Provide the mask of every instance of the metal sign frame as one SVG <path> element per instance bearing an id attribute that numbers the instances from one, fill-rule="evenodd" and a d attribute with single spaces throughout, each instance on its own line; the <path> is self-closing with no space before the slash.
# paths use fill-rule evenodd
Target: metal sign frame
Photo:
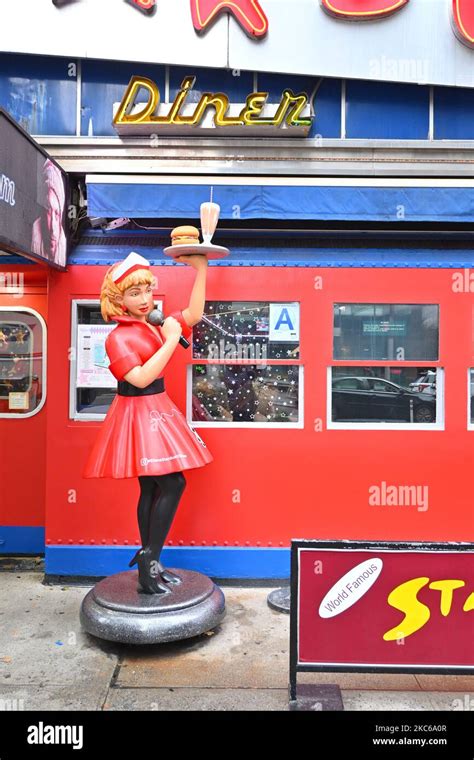
<path id="1" fill-rule="evenodd" d="M 340 550 L 346 549 L 364 551 L 405 551 L 449 553 L 458 552 L 474 552 L 474 543 L 429 543 L 370 541 L 328 540 L 295 539 L 291 540 L 291 569 L 290 586 L 291 592 L 290 615 L 289 679 L 289 701 L 295 701 L 297 692 L 297 673 L 302 672 L 338 672 L 389 673 L 411 673 L 457 675 L 474 675 L 474 667 L 460 666 L 419 666 L 359 665 L 303 665 L 298 663 L 298 639 L 299 627 L 298 612 L 299 590 L 299 549 L 329 550 L 333 549 Z"/>

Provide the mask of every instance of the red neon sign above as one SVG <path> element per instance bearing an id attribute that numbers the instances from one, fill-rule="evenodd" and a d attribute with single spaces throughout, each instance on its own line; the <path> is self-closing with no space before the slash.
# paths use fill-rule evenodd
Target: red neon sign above
<path id="1" fill-rule="evenodd" d="M 130 4 L 134 5 L 136 7 L 146 13 L 151 13 L 155 10 L 156 4 L 156 0 L 129 0 Z"/>
<path id="2" fill-rule="evenodd" d="M 399 10 L 408 4 L 409 0 L 321 0 L 321 4 L 324 10 L 336 18 L 343 18 L 347 20 L 367 20 L 386 17 Z"/>
<path id="3" fill-rule="evenodd" d="M 474 5 L 471 0 L 452 0 L 452 9 L 454 24 L 454 31 L 459 40 L 470 47 L 474 47 Z"/>
<path id="4" fill-rule="evenodd" d="M 232 14 L 248 35 L 257 39 L 264 37 L 268 29 L 268 21 L 264 13 L 258 0 L 235 0 L 231 1 L 221 0 L 191 0 L 191 10 L 194 28 L 199 32 L 206 31 L 209 26 L 215 21 L 218 16 L 225 12 Z"/>
<path id="5" fill-rule="evenodd" d="M 126 0 L 124 1 L 141 11 L 149 15 L 153 14 L 156 8 L 156 0 Z M 60 8 L 67 5 L 71 4 L 72 2 L 76 2 L 76 0 L 52 0 L 53 5 Z"/>
<path id="6" fill-rule="evenodd" d="M 195 30 L 199 33 L 203 33 L 224 13 L 231 14 L 246 33 L 257 41 L 265 37 L 268 30 L 268 20 L 262 7 L 260 0 L 190 0 L 191 15 Z M 320 0 L 321 8 L 336 20 L 349 20 L 358 21 L 383 19 L 404 9 L 411 0 Z M 474 48 L 474 0 L 452 0 L 452 21 L 455 35 L 465 45 Z M 124 0 L 129 4 L 147 15 L 153 14 L 157 5 L 157 0 Z M 77 0 L 52 0 L 54 5 L 59 8 Z M 295 0 L 288 0 L 289 4 Z"/>

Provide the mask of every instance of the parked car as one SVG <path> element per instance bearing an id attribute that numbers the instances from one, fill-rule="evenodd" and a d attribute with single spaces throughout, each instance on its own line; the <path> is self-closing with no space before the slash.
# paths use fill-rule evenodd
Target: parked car
<path id="1" fill-rule="evenodd" d="M 396 420 L 402 422 L 430 423 L 436 421 L 436 399 L 428 393 L 414 391 L 381 378 L 362 376 L 345 376 L 334 378 L 332 384 L 332 420 L 337 421 L 342 419 L 348 421 L 374 420 L 381 421 Z"/>
<path id="2" fill-rule="evenodd" d="M 419 392 L 429 393 L 432 395 L 436 395 L 436 371 L 430 370 L 417 378 L 417 380 L 409 384 L 409 388 L 414 391 Z"/>

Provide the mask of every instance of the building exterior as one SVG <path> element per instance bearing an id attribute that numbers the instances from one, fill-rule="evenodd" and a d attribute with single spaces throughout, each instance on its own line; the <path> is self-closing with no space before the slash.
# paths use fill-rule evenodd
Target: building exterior
<path id="1" fill-rule="evenodd" d="M 4 373 L 0 413 L 1 468 L 5 487 L 0 531 L 4 553 L 45 551 L 47 574 L 97 576 L 124 569 L 138 538 L 136 527 L 137 482 L 81 479 L 82 466 L 116 388 L 100 354 L 108 328 L 100 317 L 98 293 L 107 266 L 135 250 L 151 261 L 159 281 L 156 297 L 166 314 L 185 306 L 192 274 L 163 253 L 173 225 L 198 222 L 200 204 L 212 194 L 222 209 L 215 241 L 231 248 L 231 257 L 210 263 L 205 321 L 194 329 L 193 347 L 173 357 L 167 389 L 214 454 L 213 464 L 188 474 L 188 485 L 165 549 L 166 562 L 228 578 L 283 578 L 289 574 L 289 543 L 292 538 L 458 542 L 473 541 L 474 319 L 473 231 L 474 51 L 470 49 L 470 14 L 453 18 L 455 34 L 442 13 L 432 13 L 424 36 L 399 37 L 400 30 L 422 23 L 423 3 L 404 3 L 388 18 L 382 0 L 353 5 L 374 16 L 357 24 L 340 17 L 352 4 L 291 3 L 307 22 L 300 36 L 307 55 L 282 53 L 283 25 L 290 22 L 286 6 L 265 14 L 266 30 L 232 15 L 196 32 L 195 4 L 181 1 L 183 39 L 189 41 L 184 59 L 166 46 L 166 25 L 177 23 L 158 3 L 154 15 L 106 0 L 118 23 L 131 19 L 130 51 L 120 54 L 115 38 L 99 50 L 88 6 L 56 7 L 44 0 L 45 20 L 56 25 L 49 51 L 41 40 L 10 39 L 0 57 L 0 104 L 69 175 L 71 240 L 65 268 L 9 251 L 1 257 L 0 323 L 33 319 L 38 400 L 22 411 L 13 405 Z M 112 124 L 132 76 L 152 83 L 138 92 L 129 114 L 146 107 L 152 89 L 160 95 L 160 116 L 169 115 L 187 86 L 187 99 L 180 115 L 190 118 L 204 98 L 223 97 L 229 108 L 216 127 L 212 105 L 189 130 L 183 121 Z M 266 123 L 231 124 L 254 94 L 263 94 Z M 306 95 L 294 123 L 275 123 L 286 92 Z M 303 43 L 310 32 L 322 37 L 329 29 L 340 54 L 312 52 Z M 88 23 L 89 42 L 69 40 L 63 23 Z M 436 37 L 449 57 L 442 71 L 433 63 Z M 3 366 L 12 366 L 12 348 L 3 342 Z M 123 218 L 132 220 L 117 229 L 102 229 L 107 222 Z M 164 47 L 158 54 L 148 30 L 157 30 Z M 94 371 L 84 358 L 95 350 Z"/>

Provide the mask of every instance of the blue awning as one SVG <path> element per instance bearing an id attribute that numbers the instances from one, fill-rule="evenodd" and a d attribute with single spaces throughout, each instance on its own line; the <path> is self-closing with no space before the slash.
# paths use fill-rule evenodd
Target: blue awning
<path id="1" fill-rule="evenodd" d="M 190 220 L 198 218 L 200 203 L 209 200 L 212 185 L 214 199 L 221 207 L 220 219 L 323 220 L 401 222 L 474 222 L 474 187 L 464 186 L 377 186 L 355 185 L 338 186 L 321 184 L 223 184 L 152 182 L 145 177 L 142 182 L 123 180 L 103 181 L 90 175 L 88 179 L 88 216 L 115 218 L 123 216 L 133 218 L 169 218 Z"/>

